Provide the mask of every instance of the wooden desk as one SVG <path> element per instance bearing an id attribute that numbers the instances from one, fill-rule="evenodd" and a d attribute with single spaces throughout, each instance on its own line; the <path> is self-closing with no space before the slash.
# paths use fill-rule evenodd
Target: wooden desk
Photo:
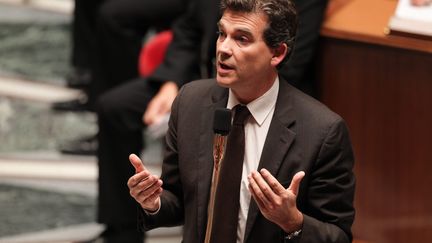
<path id="1" fill-rule="evenodd" d="M 385 36 L 384 30 L 396 6 L 397 0 L 350 0 L 327 17 L 322 30 L 322 39 L 318 63 L 318 76 L 320 80 L 322 101 L 342 116 L 348 122 L 356 157 L 357 188 L 355 202 L 357 213 L 353 229 L 355 238 L 370 242 L 385 243 L 432 242 L 432 42 L 398 36 Z"/>
<path id="2" fill-rule="evenodd" d="M 411 50 L 416 50 L 428 53 L 432 53 L 432 42 L 428 40 L 417 39 L 394 35 L 386 35 L 387 26 L 389 19 L 394 13 L 396 8 L 397 0 L 335 0 L 330 2 L 330 8 L 334 9 L 327 16 L 321 32 L 323 36 L 346 40 L 350 40 L 399 48 Z"/>

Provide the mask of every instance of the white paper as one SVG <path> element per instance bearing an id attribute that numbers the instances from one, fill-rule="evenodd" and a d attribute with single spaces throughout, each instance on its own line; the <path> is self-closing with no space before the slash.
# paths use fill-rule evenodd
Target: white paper
<path id="1" fill-rule="evenodd" d="M 403 19 L 419 21 L 426 22 L 432 22 L 432 4 L 431 4 L 424 6 L 415 6 L 411 4 L 410 0 L 399 0 L 395 15 L 399 18 Z"/>

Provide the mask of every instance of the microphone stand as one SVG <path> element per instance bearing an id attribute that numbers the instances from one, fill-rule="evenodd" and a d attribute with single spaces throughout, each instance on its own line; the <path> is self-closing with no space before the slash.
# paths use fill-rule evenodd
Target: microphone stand
<path id="1" fill-rule="evenodd" d="M 229 132 L 231 125 L 231 111 L 228 109 L 221 109 L 215 111 L 215 115 L 214 126 L 215 135 L 213 141 L 213 154 L 214 164 L 210 194 L 208 207 L 208 211 L 207 224 L 205 238 L 205 243 L 210 243 L 210 238 L 211 236 L 214 210 L 214 206 L 217 186 L 219 181 L 219 174 L 222 162 L 224 157 L 225 149 L 227 141 L 226 136 Z"/>
<path id="2" fill-rule="evenodd" d="M 208 212 L 207 225 L 206 232 L 205 243 L 209 243 L 212 229 L 213 217 L 213 211 L 215 200 L 216 191 L 219 180 L 219 173 L 222 160 L 224 156 L 224 152 L 226 144 L 226 138 L 225 140 L 223 136 L 219 136 L 217 134 L 214 138 L 214 150 L 213 148 L 214 166 L 213 171 L 212 182 L 210 191 L 210 195 L 208 208 Z"/>

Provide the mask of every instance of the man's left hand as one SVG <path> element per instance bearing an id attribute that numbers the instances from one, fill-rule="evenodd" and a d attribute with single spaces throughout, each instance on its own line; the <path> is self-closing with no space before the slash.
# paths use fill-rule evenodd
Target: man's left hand
<path id="1" fill-rule="evenodd" d="M 280 226 L 285 232 L 290 233 L 301 229 L 303 224 L 303 214 L 297 209 L 296 200 L 300 183 L 305 174 L 303 171 L 297 172 L 294 176 L 289 187 L 286 189 L 265 169 L 261 169 L 260 172 L 254 171 L 248 176 L 249 184 L 249 189 L 260 210 L 264 217 Z"/>

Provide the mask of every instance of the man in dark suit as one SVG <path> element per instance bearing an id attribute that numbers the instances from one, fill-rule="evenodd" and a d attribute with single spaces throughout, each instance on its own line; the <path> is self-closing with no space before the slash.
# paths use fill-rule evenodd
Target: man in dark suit
<path id="1" fill-rule="evenodd" d="M 149 78 L 142 78 L 134 80 L 107 92 L 100 97 L 97 107 L 98 122 L 99 127 L 98 140 L 99 146 L 98 157 L 99 173 L 98 222 L 107 225 L 118 225 L 124 232 L 136 230 L 136 202 L 129 196 L 129 190 L 125 183 L 134 172 L 127 159 L 130 153 L 139 154 L 144 147 L 142 129 L 148 125 L 154 124 L 170 111 L 172 103 L 177 94 L 180 87 L 191 80 L 214 77 L 215 42 L 217 38 L 217 22 L 220 17 L 219 0 L 192 0 L 185 14 L 173 26 L 174 38 L 167 51 L 163 62 Z M 320 26 L 327 0 L 299 0 L 295 2 L 299 13 L 299 26 L 296 45 L 289 61 L 281 67 L 280 73 L 288 82 L 303 89 L 303 84 L 308 83 L 305 79 L 308 68 L 311 62 L 319 33 Z"/>
<path id="2" fill-rule="evenodd" d="M 249 115 L 242 125 L 244 132 L 244 155 L 242 159 L 241 180 L 229 186 L 238 189 L 239 206 L 238 214 L 234 215 L 236 229 L 230 242 L 352 242 L 351 228 L 354 218 L 353 201 L 355 182 L 352 170 L 354 159 L 346 125 L 342 118 L 317 101 L 288 84 L 279 74 L 278 68 L 293 49 L 297 15 L 291 1 L 281 0 L 222 0 L 222 17 L 218 23 L 219 34 L 216 46 L 216 78 L 185 84 L 173 104 L 166 141 L 166 150 L 161 179 L 147 170 L 135 154 L 129 158 L 137 173 L 127 181 L 131 196 L 144 208 L 143 223 L 146 230 L 161 226 L 184 225 L 183 242 L 202 242 L 206 239 L 207 215 L 214 209 L 209 206 L 210 189 L 212 181 L 213 165 L 212 143 L 213 139 L 212 123 L 214 110 L 225 107 L 233 110 L 235 124 L 237 115 L 246 110 Z M 223 164 L 231 159 L 226 155 L 220 171 L 229 171 L 234 164 Z M 229 148 L 234 129 L 228 137 L 227 152 Z M 226 222 L 211 221 L 216 228 Z M 235 205 L 223 205 L 227 212 Z M 223 242 L 214 239 L 212 234 L 209 242 Z M 228 177 L 220 177 L 220 181 L 229 180 Z"/>

